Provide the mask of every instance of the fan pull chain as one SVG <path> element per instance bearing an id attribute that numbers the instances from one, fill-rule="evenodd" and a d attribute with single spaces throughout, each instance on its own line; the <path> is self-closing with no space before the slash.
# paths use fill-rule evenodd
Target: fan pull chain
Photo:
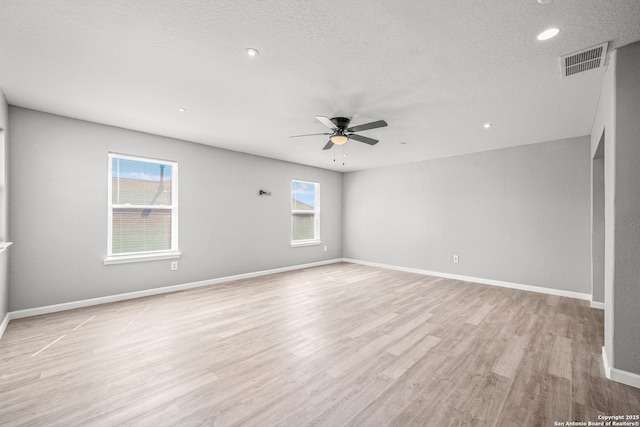
<path id="1" fill-rule="evenodd" d="M 343 159 L 342 162 L 343 167 L 345 165 L 344 158 L 345 160 L 344 148 L 344 144 L 342 147 L 343 154 L 342 159 Z"/>
<path id="2" fill-rule="evenodd" d="M 336 161 L 335 154 L 336 149 L 335 148 L 335 144 L 333 147 L 334 160 L 333 158 L 334 163 Z"/>

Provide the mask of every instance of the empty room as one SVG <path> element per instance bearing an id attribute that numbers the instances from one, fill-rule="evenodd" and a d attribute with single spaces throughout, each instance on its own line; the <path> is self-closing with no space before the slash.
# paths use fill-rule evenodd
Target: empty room
<path id="1" fill-rule="evenodd" d="M 640 0 L 343 1 L 81 0 L 0 0 L 0 426 L 640 426 Z"/>

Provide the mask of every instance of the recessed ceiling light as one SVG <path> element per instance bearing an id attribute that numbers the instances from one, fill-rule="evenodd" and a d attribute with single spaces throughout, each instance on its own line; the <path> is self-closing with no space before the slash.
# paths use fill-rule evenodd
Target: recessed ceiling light
<path id="1" fill-rule="evenodd" d="M 537 36 L 537 40 L 542 41 L 550 39 L 556 36 L 560 31 L 558 28 L 550 28 L 542 32 Z"/>
<path id="2" fill-rule="evenodd" d="M 253 48 L 248 48 L 246 49 L 245 50 L 246 54 L 251 57 L 254 57 L 259 55 L 259 51 L 257 49 Z"/>
<path id="3" fill-rule="evenodd" d="M 537 3 L 544 4 L 550 3 L 554 0 L 536 0 L 539 2 Z"/>
<path id="4" fill-rule="evenodd" d="M 485 123 L 484 125 L 483 123 L 483 128 L 486 129 L 488 129 L 492 127 L 492 124 L 490 123 Z"/>
<path id="5" fill-rule="evenodd" d="M 185 112 L 187 111 L 186 108 L 183 108 L 181 107 L 177 109 L 179 112 Z"/>

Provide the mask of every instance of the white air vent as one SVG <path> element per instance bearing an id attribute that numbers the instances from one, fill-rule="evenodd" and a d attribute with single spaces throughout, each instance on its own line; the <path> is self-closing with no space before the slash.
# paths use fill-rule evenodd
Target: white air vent
<path id="1" fill-rule="evenodd" d="M 567 77 L 586 71 L 604 66 L 608 43 L 607 41 L 605 43 L 578 51 L 561 57 L 560 67 L 561 66 L 562 77 Z"/>

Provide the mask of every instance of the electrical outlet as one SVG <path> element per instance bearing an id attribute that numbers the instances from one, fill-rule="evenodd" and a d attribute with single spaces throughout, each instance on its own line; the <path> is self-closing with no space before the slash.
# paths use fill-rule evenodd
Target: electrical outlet
<path id="1" fill-rule="evenodd" d="M 453 255 L 453 261 L 454 263 L 458 263 L 459 262 L 459 258 L 458 255 Z"/>
<path id="2" fill-rule="evenodd" d="M 171 270 L 174 271 L 178 270 L 178 261 L 172 261 L 171 264 Z"/>
<path id="3" fill-rule="evenodd" d="M 324 251 L 327 252 L 328 248 L 326 244 L 324 247 Z"/>

